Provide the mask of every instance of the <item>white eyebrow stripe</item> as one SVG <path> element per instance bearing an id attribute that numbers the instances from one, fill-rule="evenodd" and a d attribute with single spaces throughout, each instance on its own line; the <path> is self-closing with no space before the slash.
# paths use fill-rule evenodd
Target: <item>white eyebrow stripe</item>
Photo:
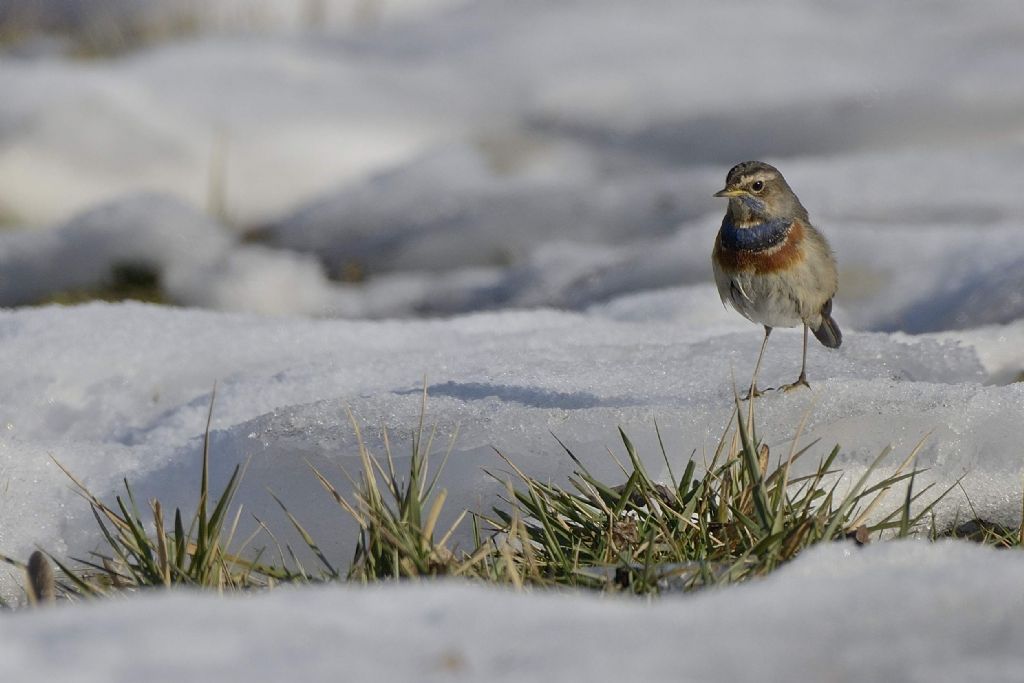
<path id="1" fill-rule="evenodd" d="M 767 182 L 777 177 L 777 174 L 765 171 L 760 171 L 752 174 L 742 176 L 739 184 L 744 185 L 759 180 Z"/>

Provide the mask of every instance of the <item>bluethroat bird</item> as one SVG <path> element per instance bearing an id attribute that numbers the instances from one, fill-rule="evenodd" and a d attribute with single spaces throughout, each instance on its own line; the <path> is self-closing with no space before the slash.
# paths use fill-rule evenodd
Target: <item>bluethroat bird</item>
<path id="1" fill-rule="evenodd" d="M 785 391 L 801 386 L 809 387 L 806 376 L 806 362 L 808 330 L 827 348 L 839 348 L 843 336 L 831 314 L 833 297 L 837 291 L 838 279 L 835 257 L 825 237 L 811 225 L 807 212 L 780 172 L 771 165 L 757 161 L 747 161 L 734 166 L 727 174 L 726 187 L 713 196 L 729 198 L 729 204 L 714 246 L 712 261 L 716 284 L 723 302 L 730 304 L 746 318 L 764 326 L 765 333 L 747 398 L 758 396 L 757 376 L 772 328 L 803 326 L 803 356 L 800 374 L 796 381 L 780 388 Z"/>

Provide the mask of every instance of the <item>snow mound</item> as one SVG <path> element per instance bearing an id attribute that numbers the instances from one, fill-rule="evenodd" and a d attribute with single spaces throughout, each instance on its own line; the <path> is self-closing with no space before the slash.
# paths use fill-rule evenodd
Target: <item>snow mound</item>
<path id="1" fill-rule="evenodd" d="M 679 681 L 681 676 L 700 681 L 904 680 L 958 683 L 970 680 L 1014 681 L 1024 661 L 1017 645 L 1024 636 L 1024 600 L 1017 589 L 1024 562 L 1020 554 L 950 542 L 933 545 L 903 542 L 858 548 L 845 543 L 815 548 L 764 580 L 736 588 L 646 602 L 578 594 L 536 592 L 523 594 L 457 583 L 282 590 L 254 597 L 218 599 L 182 592 L 41 611 L 0 622 L 0 673 L 6 680 L 149 681 L 160 683 L 192 678 L 275 682 L 285 676 L 312 682 L 337 680 L 339 670 L 353 681 L 452 680 L 518 681 L 539 676 L 579 682 L 620 680 Z M 60 641 L 62 656 L 53 656 L 54 641 Z M 985 567 L 985 581 L 978 581 L 979 567 Z"/>
<path id="2" fill-rule="evenodd" d="M 303 207 L 273 227 L 266 235 L 272 245 L 318 253 L 333 273 L 341 273 L 347 264 L 358 263 L 372 274 L 400 270 L 443 270 L 467 266 L 491 266 L 517 262 L 530 255 L 537 245 L 554 238 L 578 244 L 613 243 L 668 234 L 705 199 L 695 173 L 631 174 L 625 177 L 594 177 L 594 161 L 556 144 L 522 135 L 521 139 L 504 141 L 508 152 L 483 139 L 474 146 L 452 144 L 392 172 L 376 176 L 356 186 L 326 196 Z"/>
<path id="3" fill-rule="evenodd" d="M 57 292 L 95 287 L 110 281 L 116 268 L 126 266 L 143 268 L 174 277 L 173 272 L 188 270 L 203 262 L 216 261 L 227 249 L 231 240 L 217 225 L 181 202 L 156 195 L 143 195 L 104 205 L 80 215 L 63 226 L 48 231 L 12 232 L 0 233 L 0 304 L 8 306 L 30 304 Z"/>
<path id="4" fill-rule="evenodd" d="M 300 313 L 304 314 L 355 313 L 344 308 L 343 289 L 327 281 L 320 262 L 311 256 L 238 243 L 237 238 L 216 223 L 179 200 L 157 194 L 143 194 L 114 201 L 87 212 L 51 230 L 0 232 L 0 305 L 14 306 L 36 303 L 60 293 L 94 289 L 115 283 L 126 272 L 151 277 L 169 300 L 177 304 L 272 314 Z"/>

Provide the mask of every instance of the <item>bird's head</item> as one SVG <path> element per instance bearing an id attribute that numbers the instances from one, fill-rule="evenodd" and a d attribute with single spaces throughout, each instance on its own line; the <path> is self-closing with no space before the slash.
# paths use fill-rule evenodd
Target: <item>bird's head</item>
<path id="1" fill-rule="evenodd" d="M 775 167 L 761 161 L 747 161 L 734 166 L 727 175 L 725 187 L 713 196 L 729 198 L 729 210 L 736 225 L 761 223 L 767 220 L 794 218 L 808 219 L 806 211 L 782 175 Z"/>

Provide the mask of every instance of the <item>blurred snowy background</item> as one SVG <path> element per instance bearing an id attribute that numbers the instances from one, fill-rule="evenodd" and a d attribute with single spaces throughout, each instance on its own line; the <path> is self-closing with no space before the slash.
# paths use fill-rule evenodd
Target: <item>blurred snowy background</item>
<path id="1" fill-rule="evenodd" d="M 252 0 L 190 1 L 42 0 L 5 3 L 1 12 L 0 209 L 0 305 L 33 304 L 108 288 L 134 273 L 163 301 L 225 310 L 374 318 L 543 305 L 579 310 L 629 292 L 708 282 L 708 253 L 724 207 L 711 197 L 731 165 L 747 158 L 765 158 L 781 168 L 838 251 L 842 271 L 839 304 L 844 322 L 861 329 L 931 331 L 1010 321 L 1024 315 L 1024 248 L 1019 201 L 1024 154 L 1023 9 L 1014 1 L 988 3 L 985 10 L 953 2 L 868 3 L 854 8 L 799 1 L 770 4 L 564 1 Z"/>
<path id="2" fill-rule="evenodd" d="M 308 472 L 307 461 L 334 473 L 356 453 L 344 410 L 350 406 L 378 448 L 382 421 L 394 429 L 396 453 L 406 453 L 426 376 L 430 421 L 459 436 L 445 478 L 451 506 L 488 507 L 496 489 L 480 468 L 497 466 L 493 445 L 535 475 L 563 481 L 570 468 L 548 431 L 565 440 L 600 476 L 619 477 L 605 452 L 622 426 L 658 471 L 656 420 L 675 464 L 713 448 L 731 414 L 731 379 L 749 377 L 761 330 L 722 306 L 711 282 L 709 254 L 725 205 L 711 197 L 735 162 L 759 157 L 780 167 L 837 251 L 841 283 L 835 314 L 847 335 L 841 350 L 809 349 L 810 391 L 765 398 L 760 405 L 764 437 L 776 453 L 787 453 L 797 422 L 810 410 L 806 441 L 843 445 L 838 465 L 854 477 L 890 443 L 899 459 L 929 434 L 919 462 L 939 489 L 962 482 L 935 513 L 940 526 L 968 516 L 1019 524 L 1024 470 L 1024 358 L 1024 5 L 1017 0 L 824 3 L 809 0 L 697 2 L 581 0 L 5 0 L 0 6 L 0 306 L 0 349 L 0 551 L 24 558 L 35 546 L 80 555 L 98 544 L 93 521 L 49 458 L 58 459 L 104 496 L 131 478 L 141 500 L 158 495 L 166 506 L 193 504 L 197 461 L 212 385 L 218 381 L 213 437 L 215 482 L 252 457 L 238 500 L 288 540 L 286 521 L 265 491 L 276 492 L 336 560 L 350 556 L 354 532 Z M 895 653 L 878 612 L 855 612 L 867 593 L 895 606 L 908 585 L 931 585 L 921 565 L 942 576 L 975 576 L 977 556 L 908 546 L 871 554 L 904 582 L 886 594 L 868 565 L 856 590 L 828 589 L 851 632 L 800 652 L 857 652 L 855 638 Z M 782 330 L 772 338 L 762 377 L 769 383 L 793 380 L 799 363 L 799 332 Z M 846 551 L 823 552 L 791 569 L 791 577 L 840 575 Z M 70 308 L 37 305 L 127 296 L 181 306 L 94 303 Z M 927 632 L 942 620 L 908 606 L 909 632 Z M 13 677 L 35 670 L 9 646 L 1 657 Z M 968 579 L 986 600 L 1003 605 L 1002 588 Z M 733 627 L 709 618 L 696 647 Z M 499 657 L 475 670 L 480 681 L 508 671 Z M 984 559 L 1009 577 L 1017 568 L 1005 554 Z M 965 670 L 945 666 L 928 680 L 962 680 Z M 835 678 L 835 660 L 818 660 L 819 678 Z M 976 637 L 985 643 L 1018 642 L 1001 631 Z M 896 660 L 881 678 L 911 680 Z M 802 677 L 790 669 L 783 659 L 774 681 Z M 257 658 L 248 681 L 275 669 Z M 729 593 L 704 598 L 738 607 Z M 480 599 L 464 593 L 447 610 Z"/>

